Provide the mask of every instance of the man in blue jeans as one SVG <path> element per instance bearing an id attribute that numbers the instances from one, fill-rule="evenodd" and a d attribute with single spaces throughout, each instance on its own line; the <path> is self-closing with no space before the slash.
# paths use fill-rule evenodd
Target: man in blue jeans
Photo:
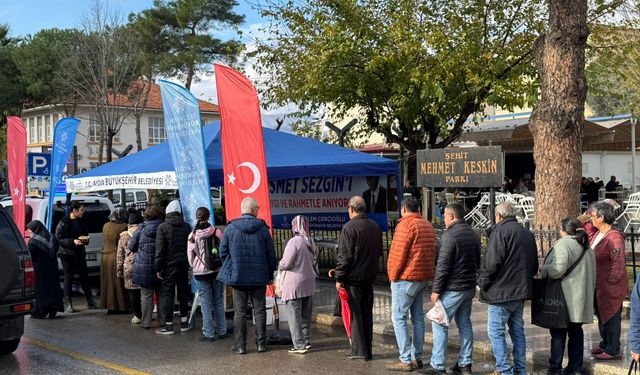
<path id="1" fill-rule="evenodd" d="M 476 278 L 480 263 L 481 244 L 479 236 L 464 220 L 464 207 L 458 203 L 452 203 L 447 205 L 444 211 L 444 221 L 446 229 L 441 238 L 441 245 L 437 258 L 437 262 L 431 297 L 431 301 L 435 304 L 439 300 L 444 307 L 450 321 L 455 320 L 460 336 L 461 347 L 457 362 L 451 369 L 453 373 L 464 374 L 471 374 L 473 335 L 471 320 L 472 301 L 476 293 Z M 430 365 L 418 373 L 431 375 L 446 374 L 445 365 L 448 341 L 448 327 L 432 321 L 433 347 Z"/>
<path id="2" fill-rule="evenodd" d="M 537 248 L 533 234 L 522 226 L 516 220 L 516 210 L 510 202 L 503 202 L 496 207 L 496 225 L 492 228 L 480 273 L 479 283 L 481 288 L 480 297 L 481 301 L 488 304 L 488 333 L 496 362 L 496 374 L 509 375 L 526 375 L 526 346 L 523 317 L 524 301 L 532 298 L 533 278 L 538 270 Z M 513 346 L 514 365 L 510 364 L 505 334 L 505 325 L 509 325 L 509 332 Z"/>

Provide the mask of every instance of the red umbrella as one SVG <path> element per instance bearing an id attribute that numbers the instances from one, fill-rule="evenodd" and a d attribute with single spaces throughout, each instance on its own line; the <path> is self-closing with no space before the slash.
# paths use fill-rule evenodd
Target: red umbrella
<path id="1" fill-rule="evenodd" d="M 341 303 L 341 310 L 343 323 L 348 337 L 351 341 L 351 310 L 349 304 L 349 297 L 348 292 L 343 288 L 339 288 L 339 296 Z"/>

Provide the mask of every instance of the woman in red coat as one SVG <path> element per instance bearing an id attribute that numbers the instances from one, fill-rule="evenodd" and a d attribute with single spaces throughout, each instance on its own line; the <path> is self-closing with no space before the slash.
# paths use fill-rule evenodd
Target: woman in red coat
<path id="1" fill-rule="evenodd" d="M 596 359 L 603 360 L 618 359 L 622 358 L 620 348 L 621 324 L 621 312 L 622 304 L 628 292 L 628 279 L 625 263 L 625 243 L 624 234 L 612 226 L 616 216 L 613 207 L 605 202 L 596 202 L 590 210 L 590 222 L 585 222 L 584 227 L 589 237 L 591 247 L 594 251 L 596 260 L 596 276 L 595 307 L 601 338 L 601 343 L 591 351 Z"/>

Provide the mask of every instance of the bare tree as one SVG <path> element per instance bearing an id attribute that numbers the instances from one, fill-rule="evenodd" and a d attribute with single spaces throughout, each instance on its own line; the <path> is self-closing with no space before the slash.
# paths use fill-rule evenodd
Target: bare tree
<path id="1" fill-rule="evenodd" d="M 145 100 L 141 99 L 146 91 L 137 88 L 135 83 L 140 74 L 140 61 L 134 36 L 123 26 L 119 12 L 111 9 L 99 0 L 95 0 L 88 15 L 83 16 L 81 20 L 81 32 L 73 46 L 67 69 L 62 74 L 66 75 L 66 83 L 79 98 L 81 103 L 93 106 L 97 122 L 100 127 L 100 140 L 99 163 L 103 163 L 103 148 L 106 155 L 106 163 L 111 161 L 113 140 L 120 130 L 126 119 L 136 111 Z"/>

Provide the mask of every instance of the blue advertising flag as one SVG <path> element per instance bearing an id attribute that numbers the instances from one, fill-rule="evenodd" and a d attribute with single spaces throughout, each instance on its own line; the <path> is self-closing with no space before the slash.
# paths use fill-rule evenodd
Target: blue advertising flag
<path id="1" fill-rule="evenodd" d="M 80 121 L 74 118 L 63 118 L 55 125 L 51 161 L 51 169 L 48 212 L 47 223 L 47 228 L 51 231 L 56 229 L 52 228 L 53 204 L 57 186 L 64 183 L 62 179 L 62 174 L 73 149 L 74 144 L 77 131 Z"/>
<path id="2" fill-rule="evenodd" d="M 195 97 L 187 90 L 181 86 L 164 80 L 159 80 L 163 105 L 165 129 L 179 189 L 184 220 L 193 227 L 196 222 L 195 214 L 198 207 L 205 207 L 209 209 L 211 222 L 213 225 L 213 210 L 208 172 L 206 164 L 203 131 L 201 123 L 199 104 Z"/>

